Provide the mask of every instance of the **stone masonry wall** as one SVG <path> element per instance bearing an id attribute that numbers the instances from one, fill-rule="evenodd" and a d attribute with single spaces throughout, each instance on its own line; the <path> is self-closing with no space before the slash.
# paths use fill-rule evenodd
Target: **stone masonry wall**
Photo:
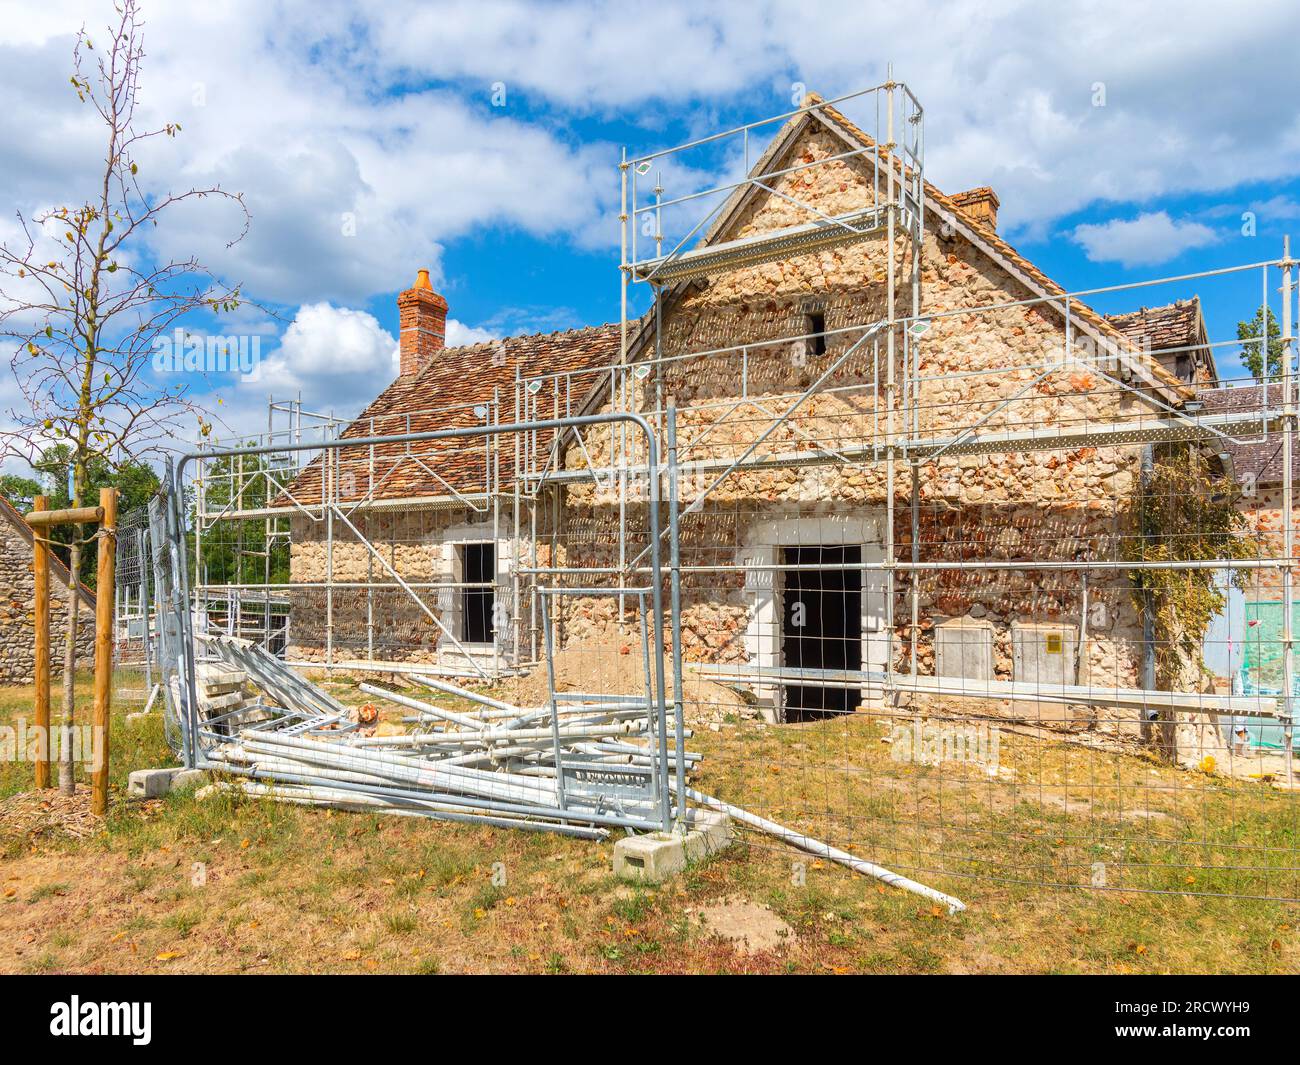
<path id="1" fill-rule="evenodd" d="M 292 521 L 290 567 L 292 582 L 307 584 L 325 581 L 331 570 L 334 583 L 332 614 L 325 589 L 302 588 L 291 592 L 288 657 L 312 662 L 326 660 L 327 628 L 332 619 L 334 658 L 436 663 L 457 652 L 440 628 L 404 589 L 352 589 L 336 586 L 350 582 L 390 583 L 391 578 L 370 550 L 343 524 L 336 521 L 331 558 L 325 524 L 297 514 Z M 411 511 L 389 510 L 355 513 L 351 519 L 392 568 L 410 585 L 449 584 L 456 580 L 456 542 L 491 538 L 492 526 L 470 511 L 456 509 Z M 414 588 L 431 612 L 456 635 L 457 588 Z M 453 531 L 457 534 L 452 543 L 446 540 Z"/>
<path id="2" fill-rule="evenodd" d="M 924 561 L 1025 560 L 1026 567 L 993 572 L 955 571 L 920 576 L 919 670 L 933 670 L 932 626 L 948 617 L 984 618 L 995 627 L 995 672 L 999 679 L 1011 678 L 1011 626 L 1016 620 L 1080 624 L 1081 584 L 1078 572 L 1031 569 L 1028 560 L 1117 559 L 1140 454 L 1139 447 L 943 456 L 918 468 L 920 556 Z M 822 314 L 828 331 L 877 320 L 885 314 L 888 242 L 877 236 L 846 246 L 718 275 L 696 284 L 664 311 L 665 356 L 747 344 L 746 350 L 681 361 L 641 382 L 643 404 L 673 398 L 684 461 L 683 505 L 714 478 L 709 470 L 693 474 L 689 462 L 738 457 L 784 408 L 858 337 L 852 332 L 828 338 L 825 354 L 812 355 L 802 342 L 774 343 L 778 338 L 807 332 L 810 313 Z M 934 317 L 917 350 L 919 390 L 910 400 L 918 436 L 946 441 L 977 425 L 981 433 L 1039 428 L 1068 429 L 1153 412 L 1155 408 L 1087 368 L 1064 361 L 1065 325 L 1060 313 L 1035 306 L 1006 306 L 993 311 Z M 684 593 L 683 652 L 688 660 L 743 661 L 753 596 L 746 592 L 741 550 L 750 528 L 777 509 L 806 516 L 883 513 L 888 489 L 884 462 L 835 461 L 823 466 L 746 471 L 729 477 L 682 526 L 683 562 L 735 566 L 734 572 L 688 576 Z M 863 344 L 787 424 L 761 443 L 753 457 L 871 448 L 887 426 L 886 340 Z M 923 312 L 929 315 L 1029 299 L 1034 293 L 959 234 L 928 231 L 921 260 Z M 1142 637 L 1125 578 L 1098 572 L 1090 584 L 1088 639 L 1079 676 L 1094 684 L 1136 685 Z M 778 188 L 831 215 L 863 206 L 870 200 L 871 180 L 864 161 L 853 158 L 778 179 Z M 587 483 L 566 489 L 565 517 L 617 525 L 616 495 Z M 757 201 L 726 238 L 806 222 L 807 214 L 776 196 Z M 909 470 L 899 462 L 895 489 L 897 560 L 911 559 Z M 894 660 L 905 669 L 910 641 L 910 579 L 901 572 L 896 583 Z M 827 156 L 841 149 L 824 133 L 802 141 L 778 167 Z M 897 240 L 899 315 L 910 309 L 910 252 Z M 612 610 L 574 623 L 568 637 L 594 640 L 613 618 Z M 591 535 L 569 547 L 571 562 L 607 565 L 610 552 L 588 547 Z M 600 453 L 603 432 L 588 433 L 588 451 Z M 899 336 L 896 371 L 902 380 L 904 340 Z M 899 396 L 895 416 L 900 426 L 905 397 Z"/>
<path id="3" fill-rule="evenodd" d="M 10 521 L 0 518 L 0 684 L 30 684 L 34 678 L 34 584 L 32 547 Z M 50 576 L 51 673 L 61 673 L 63 636 L 66 631 L 67 589 L 59 583 L 59 571 L 52 568 Z M 93 657 L 94 635 L 94 607 L 82 601 L 79 612 L 78 639 L 78 662 L 87 668 Z"/>

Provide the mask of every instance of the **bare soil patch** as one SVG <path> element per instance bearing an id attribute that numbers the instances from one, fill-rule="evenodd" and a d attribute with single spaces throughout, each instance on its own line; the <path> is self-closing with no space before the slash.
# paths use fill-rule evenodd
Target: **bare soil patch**
<path id="1" fill-rule="evenodd" d="M 706 932 L 720 937 L 732 943 L 743 953 L 757 953 L 778 950 L 791 944 L 794 936 L 794 929 L 768 907 L 738 896 L 724 898 L 698 912 Z"/>

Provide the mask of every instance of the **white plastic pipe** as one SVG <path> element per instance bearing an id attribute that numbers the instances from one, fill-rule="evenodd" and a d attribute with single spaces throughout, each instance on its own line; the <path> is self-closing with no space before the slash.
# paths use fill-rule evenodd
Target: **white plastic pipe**
<path id="1" fill-rule="evenodd" d="M 890 885 L 935 901 L 947 907 L 950 914 L 965 911 L 966 905 L 960 900 L 902 876 L 880 866 L 856 857 L 835 847 L 756 815 L 709 795 L 687 788 L 684 796 L 695 802 L 727 814 L 737 821 L 758 829 L 808 853 L 831 860 Z"/>

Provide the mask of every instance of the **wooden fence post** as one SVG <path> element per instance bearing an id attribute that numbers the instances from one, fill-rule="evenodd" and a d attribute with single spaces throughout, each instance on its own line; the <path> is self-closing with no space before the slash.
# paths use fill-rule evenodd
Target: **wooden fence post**
<path id="1" fill-rule="evenodd" d="M 46 530 L 36 528 L 33 532 L 34 620 L 35 638 L 34 661 L 35 704 L 34 711 L 37 742 L 35 757 L 35 784 L 38 789 L 50 788 L 50 624 L 49 601 L 49 550 Z M 33 500 L 33 511 L 44 511 L 48 509 L 48 497 L 39 494 Z"/>
<path id="2" fill-rule="evenodd" d="M 99 530 L 96 590 L 94 704 L 94 718 L 92 738 L 92 811 L 101 816 L 107 814 L 108 800 L 110 719 L 113 657 L 117 491 L 113 488 L 102 488 L 100 494 L 100 506 L 104 515 Z"/>

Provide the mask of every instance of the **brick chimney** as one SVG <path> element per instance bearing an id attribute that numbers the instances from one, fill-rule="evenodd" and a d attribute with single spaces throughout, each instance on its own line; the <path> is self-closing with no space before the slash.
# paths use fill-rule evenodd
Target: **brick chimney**
<path id="1" fill-rule="evenodd" d="M 996 231 L 997 215 L 1000 204 L 999 198 L 991 187 L 985 186 L 974 188 L 951 196 L 952 201 L 979 224 L 992 231 Z"/>
<path id="2" fill-rule="evenodd" d="M 419 372 L 432 356 L 445 346 L 445 331 L 448 306 L 444 298 L 432 289 L 428 269 L 419 269 L 414 286 L 398 295 L 399 323 L 400 377 L 406 377 Z"/>

